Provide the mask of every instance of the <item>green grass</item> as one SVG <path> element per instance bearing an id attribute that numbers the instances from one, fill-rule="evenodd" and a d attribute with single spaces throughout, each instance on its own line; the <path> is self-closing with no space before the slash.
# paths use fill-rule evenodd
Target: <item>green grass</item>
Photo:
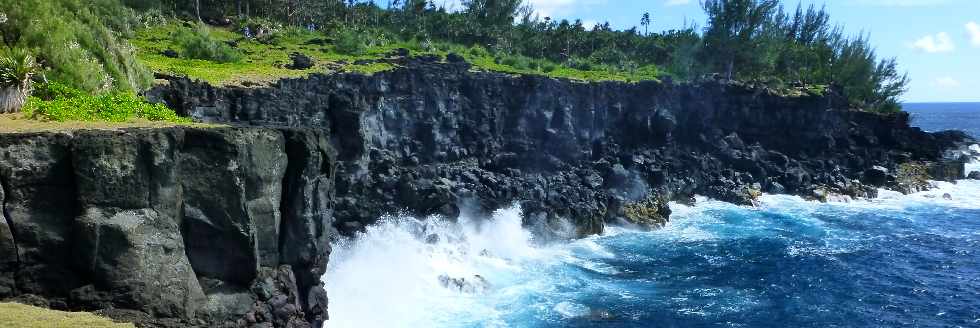
<path id="1" fill-rule="evenodd" d="M 167 49 L 179 51 L 180 46 L 173 41 L 173 36 L 180 30 L 177 24 L 169 24 L 144 29 L 137 32 L 135 38 L 130 41 L 137 49 L 137 55 L 140 60 L 154 71 L 186 76 L 221 85 L 248 82 L 271 82 L 282 78 L 301 77 L 317 72 L 334 71 L 348 71 L 366 73 L 373 73 L 394 68 L 390 64 L 373 63 L 362 65 L 352 65 L 353 61 L 378 59 L 403 45 L 398 43 L 369 47 L 361 54 L 342 54 L 336 51 L 332 44 L 319 45 L 312 43 L 318 40 L 325 40 L 329 37 L 318 33 L 302 32 L 284 32 L 276 34 L 272 40 L 266 43 L 251 39 L 244 39 L 239 34 L 228 29 L 218 28 L 210 28 L 210 37 L 221 42 L 234 42 L 242 57 L 239 61 L 222 63 L 208 60 L 166 57 L 161 53 Z M 294 52 L 302 53 L 314 59 L 314 67 L 302 70 L 291 69 L 287 67 L 291 62 L 289 55 Z M 337 69 L 338 64 L 344 68 Z"/>
<path id="2" fill-rule="evenodd" d="M 480 47 L 465 47 L 461 45 L 437 42 L 401 41 L 380 33 L 372 34 L 362 34 L 355 39 L 367 40 L 362 45 L 351 45 L 351 31 L 327 34 L 294 28 L 284 28 L 261 41 L 243 38 L 236 30 L 209 26 L 208 36 L 215 41 L 234 44 L 233 48 L 241 54 L 240 60 L 233 62 L 222 62 L 181 57 L 170 58 L 161 54 L 167 49 L 181 52 L 181 45 L 174 40 L 187 28 L 175 23 L 140 29 L 130 41 L 136 48 L 138 59 L 153 71 L 190 77 L 218 85 L 232 85 L 250 83 L 274 82 L 282 78 L 303 77 L 313 73 L 350 72 L 369 74 L 394 69 L 395 65 L 374 61 L 386 57 L 396 49 L 409 49 L 411 56 L 436 55 L 444 59 L 447 54 L 455 53 L 463 57 L 477 70 L 519 74 L 528 74 L 588 81 L 627 81 L 656 80 L 661 72 L 654 66 L 646 66 L 628 71 L 600 65 L 594 65 L 588 69 L 578 69 L 545 60 L 502 54 L 493 54 Z M 287 68 L 291 61 L 288 56 L 295 51 L 314 59 L 314 66 L 308 69 L 299 70 Z M 360 61 L 360 65 L 353 64 Z"/>
<path id="3" fill-rule="evenodd" d="M 116 328 L 135 327 L 130 323 L 117 323 L 107 318 L 84 312 L 67 312 L 47 309 L 26 305 L 14 303 L 0 303 L 0 327 L 21 328 L 26 328 L 30 327 L 37 328 L 66 328 L 81 327 L 104 328 Z"/>

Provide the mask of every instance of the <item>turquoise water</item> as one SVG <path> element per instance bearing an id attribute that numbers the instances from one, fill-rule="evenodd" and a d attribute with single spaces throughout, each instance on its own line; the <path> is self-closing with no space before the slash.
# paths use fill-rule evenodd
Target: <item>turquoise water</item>
<path id="1" fill-rule="evenodd" d="M 938 189 L 908 196 L 885 192 L 882 199 L 820 204 L 789 196 L 764 196 L 760 208 L 743 207 L 702 199 L 693 207 L 673 204 L 674 215 L 667 228 L 647 233 L 612 227 L 607 234 L 569 242 L 542 242 L 521 226 L 520 208 L 501 209 L 488 220 L 463 218 L 455 223 L 433 218 L 421 221 L 408 217 L 392 217 L 359 237 L 336 244 L 325 279 L 330 295 L 330 327 L 867 327 L 935 327 L 980 327 L 980 181 L 963 181 L 955 185 L 940 183 Z M 463 292 L 440 285 L 439 276 L 472 279 L 479 274 L 488 284 Z"/>

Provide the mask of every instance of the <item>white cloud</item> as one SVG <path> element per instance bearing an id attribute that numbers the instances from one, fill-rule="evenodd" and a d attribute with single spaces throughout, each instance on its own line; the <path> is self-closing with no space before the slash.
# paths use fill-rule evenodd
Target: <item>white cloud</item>
<path id="1" fill-rule="evenodd" d="M 685 5 L 691 3 L 691 0 L 666 0 L 665 2 L 665 6 L 674 6 Z"/>
<path id="2" fill-rule="evenodd" d="M 976 47 L 980 47 L 980 24 L 971 21 L 965 26 L 970 37 L 972 45 Z"/>
<path id="3" fill-rule="evenodd" d="M 944 32 L 933 35 L 928 35 L 916 40 L 910 44 L 910 47 L 922 50 L 928 53 L 934 53 L 951 52 L 955 50 L 955 46 L 952 41 L 952 40 L 948 34 Z"/>
<path id="4" fill-rule="evenodd" d="M 933 84 L 940 87 L 949 88 L 955 88 L 960 86 L 960 82 L 952 77 L 946 76 L 947 77 L 942 77 L 938 78 L 933 81 Z"/>

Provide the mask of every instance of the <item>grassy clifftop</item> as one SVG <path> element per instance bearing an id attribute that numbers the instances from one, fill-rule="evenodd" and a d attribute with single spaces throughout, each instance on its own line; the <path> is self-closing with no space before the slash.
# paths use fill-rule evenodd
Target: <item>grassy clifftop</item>
<path id="1" fill-rule="evenodd" d="M 443 58 L 452 53 L 464 58 L 476 70 L 521 74 L 533 74 L 592 81 L 605 80 L 632 81 L 656 79 L 660 73 L 655 66 L 647 66 L 629 72 L 608 69 L 601 67 L 573 68 L 546 60 L 513 55 L 495 55 L 480 46 L 467 47 L 457 44 L 415 40 L 403 41 L 342 32 L 329 33 L 293 27 L 278 28 L 261 37 L 246 37 L 238 28 L 196 25 L 184 22 L 172 22 L 142 29 L 129 41 L 136 47 L 138 59 L 155 72 L 186 76 L 220 85 L 267 82 L 289 77 L 300 77 L 316 72 L 358 72 L 368 74 L 395 68 L 392 64 L 378 61 L 401 49 L 407 50 L 409 56 L 436 56 Z M 213 56 L 232 59 L 224 60 L 193 58 L 201 47 L 222 49 L 230 54 L 217 54 Z M 299 53 L 313 60 L 309 68 L 292 68 L 290 55 Z"/>
<path id="2" fill-rule="evenodd" d="M 15 328 L 73 328 L 78 327 L 101 328 L 119 328 L 136 327 L 130 323 L 117 323 L 107 318 L 101 317 L 91 313 L 81 312 L 67 312 L 47 309 L 15 303 L 0 303 L 0 327 Z"/>

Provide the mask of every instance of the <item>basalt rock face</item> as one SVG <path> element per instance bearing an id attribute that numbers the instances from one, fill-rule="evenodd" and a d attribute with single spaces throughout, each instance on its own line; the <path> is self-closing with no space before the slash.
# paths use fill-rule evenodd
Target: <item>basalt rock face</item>
<path id="1" fill-rule="evenodd" d="M 845 109 L 838 95 L 787 97 L 762 88 L 715 80 L 684 84 L 660 83 L 583 83 L 539 77 L 472 72 L 457 57 L 450 65 L 412 59 L 397 70 L 369 76 L 343 74 L 284 80 L 267 87 L 215 87 L 178 78 L 148 94 L 198 121 L 232 123 L 238 127 L 129 129 L 125 130 L 0 134 L 0 299 L 19 297 L 57 308 L 96 310 L 151 326 L 217 326 L 296 327 L 317 326 L 327 318 L 327 297 L 322 281 L 335 232 L 354 233 L 387 213 L 440 214 L 451 218 L 521 203 L 526 224 L 546 237 L 565 238 L 600 232 L 609 223 L 655 228 L 668 223 L 668 200 L 690 201 L 694 193 L 745 205 L 762 192 L 789 193 L 825 200 L 829 195 L 874 196 L 877 185 L 915 190 L 925 178 L 955 179 L 963 176 L 963 165 L 945 151 L 966 138 L 958 133 L 929 134 L 908 126 L 908 115 L 883 116 Z M 446 277 L 446 281 L 464 288 L 464 277 Z"/>
<path id="2" fill-rule="evenodd" d="M 107 313 L 142 313 L 147 325 L 196 326 L 273 324 L 294 327 L 315 325 L 325 319 L 326 296 L 318 277 L 325 271 L 332 210 L 335 153 L 322 132 L 307 130 L 249 128 L 162 128 L 115 131 L 85 131 L 24 134 L 0 134 L 0 176 L 3 219 L 0 223 L 0 298 L 31 294 L 43 297 L 50 307 L 73 309 L 127 309 Z"/>
<path id="3" fill-rule="evenodd" d="M 841 97 L 833 92 L 823 96 L 782 96 L 765 88 L 715 80 L 681 84 L 653 82 L 627 83 L 616 82 L 584 83 L 540 77 L 471 72 L 465 63 L 443 64 L 415 60 L 394 71 L 367 76 L 352 74 L 322 75 L 282 81 L 267 87 L 216 87 L 179 78 L 151 92 L 151 96 L 198 120 L 263 126 L 272 125 L 321 129 L 330 135 L 342 161 L 337 175 L 336 228 L 347 234 L 375 221 L 383 213 L 406 211 L 420 215 L 439 214 L 451 217 L 469 210 L 488 210 L 521 202 L 527 225 L 554 229 L 569 221 L 575 234 L 599 233 L 605 223 L 627 221 L 655 227 L 667 221 L 666 200 L 689 200 L 694 193 L 746 205 L 760 192 L 787 193 L 822 199 L 831 193 L 873 197 L 877 189 L 869 184 L 895 184 L 893 176 L 881 177 L 868 170 L 877 165 L 894 173 L 899 162 L 940 162 L 943 150 L 964 138 L 960 133 L 930 134 L 908 126 L 908 114 L 885 116 L 847 109 Z"/>

